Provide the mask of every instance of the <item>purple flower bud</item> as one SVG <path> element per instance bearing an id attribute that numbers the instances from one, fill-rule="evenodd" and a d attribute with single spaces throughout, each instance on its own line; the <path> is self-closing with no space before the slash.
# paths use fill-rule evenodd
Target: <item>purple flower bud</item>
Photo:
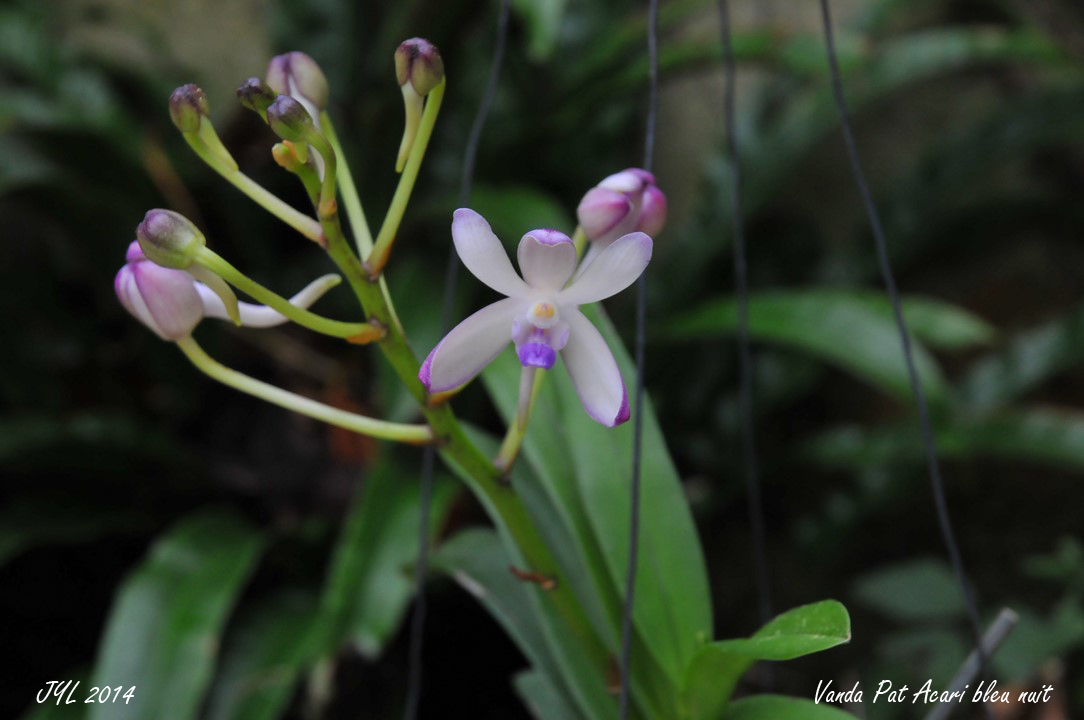
<path id="1" fill-rule="evenodd" d="M 210 116 L 209 104 L 203 90 L 196 85 L 191 83 L 176 88 L 172 93 L 169 100 L 170 115 L 177 128 L 184 133 L 194 133 L 199 131 L 202 118 Z"/>
<path id="2" fill-rule="evenodd" d="M 327 79 L 317 63 L 305 53 L 295 51 L 274 57 L 270 62 L 267 71 L 266 82 L 275 93 L 290 96 L 297 100 L 302 100 L 314 106 L 308 110 L 317 114 L 328 106 L 329 88 Z"/>
<path id="3" fill-rule="evenodd" d="M 241 104 L 247 108 L 263 115 L 276 98 L 276 93 L 265 83 L 255 77 L 251 77 L 242 84 L 237 90 L 237 96 Z"/>
<path id="4" fill-rule="evenodd" d="M 132 315 L 165 340 L 176 340 L 190 335 L 204 315 L 204 305 L 192 277 L 184 271 L 161 267 L 144 258 L 137 242 L 132 242 L 128 249 L 127 256 L 128 261 L 118 272 L 115 278 L 115 292 L 120 302 Z"/>
<path id="5" fill-rule="evenodd" d="M 638 231 L 653 235 L 661 231 L 665 223 L 667 207 L 665 195 L 658 189 L 653 174 L 638 168 L 629 168 L 606 178 L 585 194 L 577 209 L 579 223 L 587 238 L 601 249 L 625 234 Z"/>
<path id="6" fill-rule="evenodd" d="M 288 95 L 279 95 L 267 109 L 267 120 L 272 130 L 282 139 L 295 143 L 301 143 L 305 141 L 309 133 L 315 129 L 312 118 L 301 103 Z"/>
<path id="7" fill-rule="evenodd" d="M 178 213 L 162 209 L 153 209 L 148 211 L 136 231 L 139 247 L 144 255 L 155 264 L 166 268 L 183 269 L 190 267 L 194 262 L 196 254 L 206 245 L 205 237 L 192 222 Z"/>
<path id="8" fill-rule="evenodd" d="M 396 76 L 400 86 L 404 86 L 409 82 L 419 95 L 424 97 L 444 79 L 444 68 L 442 58 L 436 46 L 422 38 L 411 38 L 400 44 L 395 53 Z"/>

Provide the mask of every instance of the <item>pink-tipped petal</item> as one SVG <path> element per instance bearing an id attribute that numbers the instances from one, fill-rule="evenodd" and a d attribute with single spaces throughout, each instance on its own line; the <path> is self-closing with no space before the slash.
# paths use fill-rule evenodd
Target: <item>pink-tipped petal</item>
<path id="1" fill-rule="evenodd" d="M 523 301 L 515 298 L 506 298 L 483 308 L 467 318 L 449 332 L 427 357 L 420 370 L 419 379 L 430 392 L 442 392 L 461 386 L 473 378 L 511 342 L 513 326 L 516 316 L 525 310 Z"/>
<path id="2" fill-rule="evenodd" d="M 542 229 L 530 232 L 522 237 L 518 250 L 518 260 L 523 277 L 531 288 L 541 290 L 559 290 L 566 284 L 576 267 L 577 255 L 574 245 L 569 237 L 555 230 Z"/>
<path id="3" fill-rule="evenodd" d="M 578 305 L 600 301 L 621 291 L 633 283 L 645 269 L 652 255 L 652 239 L 642 232 L 635 232 L 621 237 L 601 251 L 581 273 L 570 286 L 559 293 L 555 299 L 560 304 Z"/>
<path id="4" fill-rule="evenodd" d="M 627 421 L 629 415 L 627 392 L 615 359 L 599 332 L 582 313 L 574 309 L 566 309 L 563 316 L 570 326 L 568 343 L 561 352 L 564 363 L 581 402 L 590 417 L 609 428 Z"/>
<path id="5" fill-rule="evenodd" d="M 626 194 L 611 189 L 600 187 L 594 187 L 586 193 L 577 208 L 577 219 L 586 237 L 592 240 L 602 237 L 616 227 L 618 223 L 627 217 L 633 209 L 633 205 Z"/>
<path id="6" fill-rule="evenodd" d="M 185 272 L 161 267 L 146 260 L 125 265 L 115 278 L 115 290 L 123 306 L 138 319 L 162 338 L 168 340 L 175 340 L 189 335 L 203 317 L 203 306 L 195 287 L 193 278 Z"/>
<path id="7" fill-rule="evenodd" d="M 458 255 L 470 272 L 483 283 L 500 293 L 510 297 L 522 297 L 529 292 L 528 286 L 516 273 L 503 246 L 483 217 L 473 210 L 462 208 L 454 211 L 452 227 L 452 235 Z"/>
<path id="8" fill-rule="evenodd" d="M 641 215 L 638 229 L 654 238 L 664 227 L 667 215 L 667 201 L 665 195 L 658 187 L 651 185 L 644 190 L 641 208 Z"/>

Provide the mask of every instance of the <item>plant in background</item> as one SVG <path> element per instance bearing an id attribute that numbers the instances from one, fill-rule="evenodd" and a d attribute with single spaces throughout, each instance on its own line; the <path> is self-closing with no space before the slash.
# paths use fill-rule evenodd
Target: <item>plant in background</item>
<path id="1" fill-rule="evenodd" d="M 499 240 L 481 215 L 465 207 L 455 212 L 451 235 L 461 260 L 479 280 L 506 296 L 464 320 L 420 364 L 397 315 L 385 273 L 447 86 L 440 55 L 430 43 L 416 38 L 401 44 L 394 59 L 405 106 L 405 129 L 395 166 L 400 175 L 390 206 L 374 238 L 328 112 L 328 81 L 312 59 L 297 51 L 272 59 L 265 82 L 252 77 L 237 90 L 241 104 L 258 114 L 281 140 L 270 149 L 276 162 L 302 182 L 313 214 L 299 212 L 246 176 L 214 130 L 206 97 L 196 85 L 180 86 L 170 98 L 170 116 L 196 154 L 240 191 L 326 252 L 357 298 L 364 320 L 342 321 L 315 314 L 308 307 L 339 282 L 339 276 L 322 277 L 288 300 L 240 271 L 209 247 L 203 234 L 186 218 L 165 209 L 148 211 L 116 282 L 117 296 L 130 312 L 164 339 L 173 340 L 195 366 L 220 382 L 298 413 L 374 438 L 433 445 L 489 512 L 497 532 L 474 528 L 454 536 L 438 550 L 433 563 L 474 590 L 514 638 L 533 665 L 516 683 L 531 709 L 541 717 L 611 718 L 617 712 L 611 670 L 618 649 L 625 553 L 624 507 L 627 447 L 629 407 L 622 377 L 629 360 L 602 309 L 594 304 L 623 290 L 643 272 L 651 256 L 652 238 L 665 223 L 666 200 L 651 174 L 633 168 L 608 177 L 585 195 L 578 210 L 581 225 L 569 236 L 556 229 L 533 230 L 522 237 L 518 253 L 522 277 L 515 273 Z M 635 614 L 631 697 L 638 716 L 654 718 L 778 718 L 809 711 L 810 702 L 763 695 L 728 704 L 739 677 L 756 660 L 786 660 L 848 641 L 849 620 L 842 606 L 830 600 L 785 612 L 750 638 L 713 642 L 710 599 L 700 544 L 659 429 L 648 406 L 645 422 L 644 492 L 652 510 L 643 530 L 644 567 Z M 415 401 L 418 424 L 391 422 L 341 410 L 238 373 L 209 358 L 191 334 L 205 314 L 256 327 L 289 321 L 326 336 L 379 348 Z M 366 592 L 333 563 L 327 599 L 299 634 L 290 661 L 295 673 L 312 672 L 316 689 L 344 638 L 342 594 Z M 461 423 L 449 401 L 485 367 L 484 382 L 509 424 L 502 445 Z M 109 650 L 119 638 L 107 632 L 102 679 L 109 675 Z M 543 382 L 560 356 L 569 373 Z M 280 692 L 264 706 L 272 717 L 285 699 Z M 348 242 L 338 209 L 344 207 L 355 242 Z M 546 419 L 528 432 L 532 410 Z M 239 302 L 233 292 L 247 294 L 260 305 Z M 841 714 L 820 706 L 824 718 Z M 515 463 L 523 447 L 527 462 Z"/>

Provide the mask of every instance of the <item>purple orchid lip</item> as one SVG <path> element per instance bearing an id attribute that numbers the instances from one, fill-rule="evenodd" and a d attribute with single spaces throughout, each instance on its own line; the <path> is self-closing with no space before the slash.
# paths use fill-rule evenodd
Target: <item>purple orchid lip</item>
<path id="1" fill-rule="evenodd" d="M 557 352 L 547 344 L 538 342 L 533 342 L 520 345 L 517 349 L 517 353 L 521 363 L 525 367 L 548 369 L 552 368 L 556 362 L 557 356 Z"/>

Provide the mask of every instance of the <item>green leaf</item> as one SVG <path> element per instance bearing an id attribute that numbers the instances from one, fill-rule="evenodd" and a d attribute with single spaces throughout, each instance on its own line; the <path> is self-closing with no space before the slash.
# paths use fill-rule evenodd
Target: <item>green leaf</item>
<path id="1" fill-rule="evenodd" d="M 321 617 L 328 625 L 324 651 L 332 654 L 347 637 L 363 656 L 372 659 L 379 655 L 398 628 L 414 590 L 412 568 L 418 553 L 419 485 L 417 474 L 406 474 L 388 462 L 371 471 L 357 495 L 338 541 L 321 604 Z M 439 481 L 435 483 L 430 519 L 432 533 L 443 524 L 456 493 L 454 484 Z"/>
<path id="2" fill-rule="evenodd" d="M 297 678 L 314 660 L 309 640 L 317 608 L 313 596 L 299 591 L 282 591 L 253 608 L 244 610 L 227 635 L 219 670 L 203 717 L 207 720 L 272 720 L 281 716 L 289 703 Z"/>
<path id="3" fill-rule="evenodd" d="M 684 695 L 687 709 L 691 717 L 697 720 L 712 720 L 719 717 L 742 674 L 757 660 L 781 661 L 792 659 L 834 647 L 850 641 L 850 620 L 846 609 L 837 601 L 827 600 L 792 609 L 773 619 L 750 637 L 715 642 L 702 648 L 690 664 L 685 676 Z"/>
<path id="4" fill-rule="evenodd" d="M 772 695 L 760 695 L 741 699 L 730 704 L 720 720 L 854 720 L 854 716 L 834 706 L 816 703 L 812 700 Z"/>
<path id="5" fill-rule="evenodd" d="M 776 343 L 798 349 L 854 374 L 908 404 L 912 402 L 911 390 L 894 319 L 866 292 L 812 289 L 758 293 L 749 298 L 748 312 L 750 337 L 757 341 Z M 714 300 L 669 322 L 662 336 L 674 339 L 698 339 L 734 332 L 737 325 L 737 304 L 731 297 Z M 920 343 L 914 342 L 913 349 L 917 370 L 931 403 L 944 403 L 947 389 L 937 364 Z M 931 331 L 930 308 L 928 303 L 918 314 L 924 332 L 944 335 L 943 326 Z"/>
<path id="6" fill-rule="evenodd" d="M 958 350 L 991 343 L 996 338 L 996 330 L 989 324 L 969 311 L 937 299 L 911 296 L 903 299 L 903 309 L 908 328 L 917 338 L 932 347 L 947 350 Z M 856 294 L 884 316 L 894 321 L 891 303 L 883 291 L 860 291 Z"/>
<path id="7" fill-rule="evenodd" d="M 961 383 L 961 396 L 968 405 L 980 409 L 988 409 L 1015 399 L 1057 373 L 1079 364 L 1084 358 L 1084 305 L 1079 305 L 1068 312 L 1036 328 L 1015 335 L 1007 344 L 974 364 Z"/>
<path id="8" fill-rule="evenodd" d="M 222 630 L 237 596 L 255 564 L 264 539 L 244 520 L 220 511 L 205 511 L 184 519 L 156 542 L 142 564 L 125 580 L 112 607 L 93 674 L 92 685 L 135 686 L 137 690 L 128 705 L 94 704 L 89 715 L 90 720 L 185 720 L 196 717 L 212 675 Z"/>
<path id="9" fill-rule="evenodd" d="M 936 442 L 939 453 L 944 458 L 968 460 L 984 457 L 1008 459 L 1048 465 L 1079 472 L 1084 470 L 1084 414 L 1069 410 L 1052 408 L 1026 408 L 987 416 L 954 418 L 947 426 L 936 429 Z M 873 429 L 852 425 L 832 429 L 806 443 L 801 452 L 807 459 L 821 466 L 836 469 L 857 470 L 903 463 L 919 463 L 923 461 L 924 451 L 921 437 L 912 422 Z"/>
<path id="10" fill-rule="evenodd" d="M 579 717 L 565 702 L 560 693 L 553 687 L 542 673 L 535 671 L 520 672 L 514 679 L 515 689 L 533 716 L 538 720 L 550 720 L 556 718 L 572 720 Z"/>
<path id="11" fill-rule="evenodd" d="M 567 450 L 565 407 L 555 383 L 544 381 L 535 403 L 531 424 L 523 445 L 522 458 L 513 474 L 513 487 L 531 516 L 531 520 L 560 564 L 562 580 L 568 583 L 598 637 L 616 655 L 619 649 L 621 608 L 620 596 L 587 513 L 576 472 Z M 635 632 L 633 640 L 633 699 L 656 715 L 664 714 L 676 691 L 674 684 L 667 682 L 651 643 L 646 641 L 642 632 Z M 512 350 L 499 356 L 483 373 L 483 380 L 502 416 L 510 423 L 515 415 L 521 366 Z M 578 403 L 572 412 L 584 414 Z M 530 465 L 532 472 L 523 472 L 525 463 Z"/>
<path id="12" fill-rule="evenodd" d="M 855 583 L 854 590 L 856 597 L 863 603 L 901 622 L 924 623 L 961 616 L 964 609 L 959 587 L 951 571 L 943 562 L 933 559 L 922 559 L 889 567 L 864 576 Z"/>
<path id="13" fill-rule="evenodd" d="M 441 547 L 433 556 L 433 567 L 448 574 L 484 605 L 516 643 L 535 669 L 545 677 L 550 688 L 559 694 L 565 706 L 579 708 L 576 717 L 595 718 L 616 718 L 616 708 L 606 690 L 605 682 L 598 668 L 593 667 L 576 647 L 577 641 L 566 632 L 554 631 L 557 626 L 551 606 L 538 596 L 539 591 L 515 578 L 509 570 L 509 558 L 495 532 L 477 529 L 461 532 Z"/>
<path id="14" fill-rule="evenodd" d="M 711 604 L 702 549 L 683 489 L 650 402 L 644 404 L 641 502 L 640 557 L 634 618 L 636 629 L 669 678 L 676 684 L 699 646 L 712 636 Z M 614 587 L 624 589 L 628 554 L 629 503 L 633 430 L 631 422 L 616 428 L 605 428 L 587 415 L 565 370 L 559 369 L 547 378 L 555 386 L 560 412 L 558 426 L 564 436 L 563 450 L 572 466 L 583 511 L 601 551 Z M 614 354 L 626 382 L 631 386 L 635 377 L 635 368 L 616 330 L 598 306 L 580 308 L 601 333 Z"/>

